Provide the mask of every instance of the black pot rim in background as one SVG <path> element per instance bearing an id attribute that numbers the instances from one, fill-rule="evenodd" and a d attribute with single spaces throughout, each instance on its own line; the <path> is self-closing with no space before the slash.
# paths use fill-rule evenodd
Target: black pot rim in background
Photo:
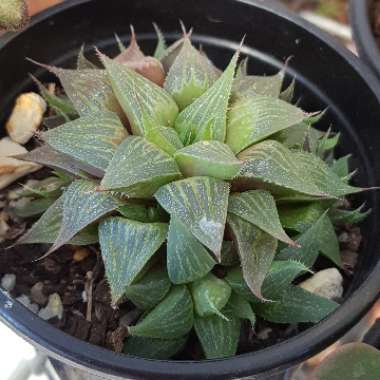
<path id="1" fill-rule="evenodd" d="M 374 71 L 378 78 L 380 78 L 380 48 L 374 36 L 372 29 L 370 17 L 370 7 L 373 0 L 350 0 L 349 5 L 349 14 L 355 43 L 357 47 L 360 58 Z"/>
<path id="2" fill-rule="evenodd" d="M 194 362 L 156 361 L 122 355 L 109 351 L 79 340 L 55 328 L 39 318 L 0 290 L 0 317 L 4 322 L 30 342 L 53 357 L 88 371 L 106 376 L 124 377 L 140 379 L 171 380 L 187 379 L 185 380 L 227 379 L 252 376 L 277 368 L 287 368 L 319 352 L 338 339 L 361 318 L 373 303 L 379 293 L 380 263 L 378 263 L 364 283 L 357 289 L 351 295 L 337 311 L 320 323 L 304 332 L 284 342 L 262 350 L 225 359 Z M 372 73 L 352 54 L 333 39 L 300 18 L 261 0 L 233 0 L 237 3 L 242 3 L 263 9 L 303 28 L 315 39 L 332 49 L 353 68 L 380 103 L 380 90 Z M 61 11 L 92 0 L 69 0 L 64 3 L 48 10 L 34 18 L 32 26 Z M 6 35 L 0 42 L 0 48 L 6 48 L 7 43 L 18 36 Z"/>

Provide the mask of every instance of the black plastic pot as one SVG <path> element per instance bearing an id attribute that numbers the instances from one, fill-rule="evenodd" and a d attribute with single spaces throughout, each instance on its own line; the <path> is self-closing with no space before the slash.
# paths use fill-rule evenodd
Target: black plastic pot
<path id="1" fill-rule="evenodd" d="M 349 8 L 350 18 L 353 31 L 353 37 L 357 46 L 359 55 L 371 68 L 380 79 L 380 49 L 372 31 L 370 13 L 373 0 L 350 0 Z"/>
<path id="2" fill-rule="evenodd" d="M 77 50 L 84 41 L 89 48 L 96 44 L 101 50 L 109 53 L 116 50 L 113 35 L 115 31 L 122 37 L 129 35 L 129 24 L 134 24 L 144 48 L 153 49 L 152 21 L 156 21 L 171 39 L 179 28 L 178 20 L 182 19 L 185 24 L 195 28 L 194 40 L 202 44 L 209 55 L 220 67 L 224 67 L 244 35 L 246 35 L 244 53 L 251 56 L 252 73 L 274 73 L 287 57 L 292 56 L 289 72 L 297 77 L 297 97 L 301 96 L 301 105 L 307 110 L 314 111 L 330 107 L 324 121 L 326 128 L 331 123 L 343 133 L 342 154 L 353 153 L 355 166 L 360 168 L 356 181 L 363 186 L 373 186 L 380 183 L 380 109 L 379 104 L 380 90 L 374 77 L 360 61 L 336 42 L 306 22 L 271 5 L 267 1 L 253 0 L 194 0 L 190 2 L 179 0 L 79 0 L 69 1 L 37 17 L 28 29 L 17 35 L 4 37 L 0 43 L 0 122 L 4 121 L 17 94 L 33 87 L 27 75 L 31 71 L 45 79 L 47 75 L 24 59 L 26 56 L 45 63 L 67 65 L 73 62 Z M 380 247 L 379 230 L 380 211 L 378 195 L 375 191 L 363 193 L 362 197 L 374 211 L 363 226 L 364 244 L 355 278 L 342 306 L 326 320 L 285 342 L 269 348 L 223 360 L 196 362 L 153 361 L 120 355 L 78 340 L 56 329 L 40 319 L 0 291 L 0 317 L 5 323 L 40 349 L 59 361 L 64 369 L 69 365 L 83 371 L 78 379 L 110 378 L 114 379 L 195 380 L 245 378 L 256 379 L 269 378 L 319 352 L 340 337 L 361 318 L 377 297 L 380 287 L 380 266 L 378 262 Z M 66 377 L 74 380 L 76 375 Z"/>

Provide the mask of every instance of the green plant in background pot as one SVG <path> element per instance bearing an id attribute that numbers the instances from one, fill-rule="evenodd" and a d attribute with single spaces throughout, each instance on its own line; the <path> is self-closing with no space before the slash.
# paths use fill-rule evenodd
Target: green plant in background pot
<path id="1" fill-rule="evenodd" d="M 141 311 L 139 320 L 127 328 L 124 353 L 158 359 L 171 358 L 185 346 L 189 335 L 194 331 L 208 359 L 226 357 L 236 354 L 243 320 L 255 325 L 256 317 L 278 324 L 317 323 L 338 307 L 337 302 L 312 293 L 293 283 L 311 271 L 320 253 L 339 268 L 341 260 L 338 241 L 334 226 L 346 223 L 359 223 L 367 214 L 363 209 L 349 210 L 345 208 L 344 197 L 364 190 L 350 185 L 349 157 L 335 158 L 333 152 L 340 136 L 314 128 L 324 113 L 307 113 L 293 104 L 294 82 L 283 90 L 284 70 L 273 76 L 260 77 L 248 75 L 245 60 L 238 64 L 239 52 L 235 53 L 225 71 L 219 71 L 203 52 L 194 47 L 188 33 L 168 48 L 158 28 L 159 41 L 153 58 L 148 57 L 139 49 L 133 32 L 130 45 L 126 48 L 119 40 L 120 54 L 112 59 L 98 51 L 98 65 L 89 61 L 81 50 L 76 70 L 44 66 L 60 78 L 65 95 L 58 96 L 49 92 L 36 80 L 48 104 L 55 114 L 46 121 L 47 129 L 39 134 L 43 145 L 17 158 L 54 168 L 56 176 L 48 178 L 56 185 L 47 188 L 27 189 L 35 199 L 17 212 L 25 216 L 44 214 L 19 240 L 16 244 L 53 244 L 45 256 L 52 254 L 65 245 L 90 245 L 99 243 L 114 308 L 128 299 Z"/>

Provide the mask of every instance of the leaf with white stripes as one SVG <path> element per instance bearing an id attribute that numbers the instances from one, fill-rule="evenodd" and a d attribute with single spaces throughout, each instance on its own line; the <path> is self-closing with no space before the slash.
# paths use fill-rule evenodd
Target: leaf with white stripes
<path id="1" fill-rule="evenodd" d="M 233 88 L 233 97 L 251 97 L 259 95 L 277 98 L 280 96 L 281 91 L 283 84 L 285 71 L 281 69 L 277 74 L 273 75 L 263 76 L 247 75 L 243 75 L 235 80 Z"/>
<path id="2" fill-rule="evenodd" d="M 216 263 L 207 250 L 178 219 L 172 217 L 170 221 L 167 246 L 167 266 L 170 279 L 173 284 L 180 284 L 189 283 L 203 277 L 208 273 L 209 273 Z"/>
<path id="3" fill-rule="evenodd" d="M 29 230 L 17 240 L 16 244 L 35 244 L 39 243 L 52 244 L 56 241 L 61 227 L 63 214 L 63 209 L 64 197 L 60 196 L 45 212 L 36 223 L 35 222 Z M 97 227 L 89 226 L 84 229 L 67 242 L 67 244 L 76 245 L 87 245 L 96 243 L 98 240 Z"/>
<path id="4" fill-rule="evenodd" d="M 128 118 L 134 135 L 139 135 L 143 136 L 148 129 L 158 126 L 173 126 L 178 113 L 178 108 L 175 102 L 165 90 L 125 65 L 112 60 L 104 55 L 99 56 L 105 67 L 115 95 Z"/>
<path id="5" fill-rule="evenodd" d="M 266 140 L 247 149 L 239 154 L 238 158 L 245 162 L 238 176 L 237 181 L 249 182 L 255 185 L 259 184 L 270 189 L 272 194 L 286 190 L 290 190 L 317 197 L 328 197 L 328 195 L 317 186 L 312 179 L 309 172 L 305 174 L 304 170 L 300 170 L 299 164 L 295 159 L 294 153 L 278 142 L 273 140 Z"/>
<path id="6" fill-rule="evenodd" d="M 101 189 L 121 192 L 132 198 L 149 198 L 163 185 L 181 177 L 181 174 L 175 161 L 171 156 L 159 148 L 142 137 L 136 136 L 128 136 L 119 146 L 111 161 L 101 182 Z"/>
<path id="7" fill-rule="evenodd" d="M 61 169 L 67 172 L 76 176 L 76 177 L 87 178 L 89 174 L 93 176 L 98 178 L 104 176 L 104 171 L 93 167 L 87 164 L 80 162 L 69 156 L 63 153 L 58 152 L 48 145 L 46 144 L 24 154 L 19 155 L 15 156 L 15 158 L 26 161 L 30 161 L 55 169 Z"/>
<path id="8" fill-rule="evenodd" d="M 175 285 L 171 290 L 164 300 L 160 303 L 140 321 L 134 326 L 130 326 L 128 330 L 131 336 L 165 339 L 177 339 L 187 334 L 192 329 L 194 320 L 193 304 L 190 293 L 186 286 L 182 285 Z"/>
<path id="9" fill-rule="evenodd" d="M 330 167 L 321 159 L 313 154 L 305 152 L 293 152 L 293 158 L 299 168 L 299 170 L 306 178 L 310 178 L 316 185 L 320 191 L 326 194 L 330 197 L 342 197 L 346 195 L 357 193 L 363 191 L 364 189 L 355 187 L 348 185 L 345 181 L 332 171 Z"/>
<path id="10" fill-rule="evenodd" d="M 274 198 L 268 191 L 262 190 L 253 190 L 240 193 L 232 194 L 229 199 L 229 203 L 228 210 L 229 212 L 238 216 L 261 229 L 277 239 L 282 241 L 290 245 L 295 245 L 294 241 L 286 234 L 282 227 Z"/>
<path id="11" fill-rule="evenodd" d="M 103 260 L 105 266 L 106 276 L 111 289 L 112 302 L 114 306 L 124 295 L 127 287 L 131 285 L 149 260 L 165 241 L 167 233 L 167 224 L 163 223 L 143 223 L 120 217 L 111 217 L 104 220 L 99 226 L 99 238 Z"/>
<path id="12" fill-rule="evenodd" d="M 120 106 L 113 92 L 105 70 L 95 69 L 75 70 L 50 67 L 46 67 L 58 77 L 66 94 L 69 98 L 79 114 L 79 115 L 84 116 L 99 112 L 109 111 L 117 113 L 120 117 L 124 117 Z"/>
<path id="13" fill-rule="evenodd" d="M 172 155 L 179 149 L 183 148 L 183 145 L 177 133 L 174 128 L 168 127 L 154 127 L 145 132 L 145 137 L 146 139 L 157 146 L 168 154 Z"/>
<path id="14" fill-rule="evenodd" d="M 117 115 L 109 112 L 102 112 L 89 116 L 85 116 L 43 133 L 43 138 L 46 143 L 56 150 L 67 155 L 81 162 L 101 170 L 105 170 L 112 158 L 119 144 L 126 138 L 128 134 Z"/>
<path id="15" fill-rule="evenodd" d="M 230 187 L 226 182 L 208 177 L 194 177 L 183 180 L 176 181 L 162 187 L 155 193 L 155 197 L 162 207 L 170 214 L 184 224 L 195 237 L 215 254 L 216 258 L 220 261 L 220 257 L 227 214 L 228 198 Z"/>
<path id="16" fill-rule="evenodd" d="M 237 159 L 229 147 L 225 144 L 218 141 L 200 141 L 196 143 L 183 148 L 175 153 L 174 157 L 180 168 L 182 173 L 187 177 L 196 176 L 210 176 L 216 178 L 229 180 L 235 177 L 238 173 L 243 163 Z"/>
<path id="17" fill-rule="evenodd" d="M 279 99 L 266 96 L 258 96 L 246 98 L 237 100 L 232 106 L 228 114 L 227 133 L 226 143 L 228 144 L 234 153 L 238 153 L 250 146 L 280 131 L 300 123 L 308 116 L 299 108 Z"/>
<path id="18" fill-rule="evenodd" d="M 238 347 L 241 323 L 239 318 L 233 317 L 229 317 L 227 320 L 215 315 L 214 316 L 204 317 L 196 317 L 194 321 L 195 330 L 198 338 L 201 343 L 204 353 L 207 359 L 213 359 L 229 357 L 235 355 Z"/>
<path id="19" fill-rule="evenodd" d="M 265 299 L 274 300 L 280 299 L 284 291 L 288 289 L 294 279 L 299 275 L 310 270 L 305 265 L 298 261 L 292 260 L 288 260 L 284 261 L 276 260 L 272 264 L 270 269 L 262 285 L 262 293 Z M 242 269 L 239 267 L 235 267 L 230 269 L 225 279 L 231 287 L 233 291 L 248 301 L 249 302 L 260 303 L 263 301 L 254 296 L 243 277 Z"/>
<path id="20" fill-rule="evenodd" d="M 210 88 L 179 114 L 175 122 L 175 127 L 183 143 L 187 145 L 203 140 L 216 140 L 224 143 L 226 137 L 227 115 L 229 102 L 232 86 L 235 70 L 239 53 L 237 52 L 233 57 L 230 63 L 224 72 Z"/>
<path id="21" fill-rule="evenodd" d="M 201 279 L 193 282 L 191 285 L 191 291 L 193 299 L 195 312 L 202 317 L 209 316 L 215 314 L 222 318 L 226 318 L 221 311 L 226 305 L 231 295 L 231 288 L 226 281 L 217 277 L 210 272 L 208 275 Z"/>
<path id="22" fill-rule="evenodd" d="M 97 185 L 91 181 L 81 180 L 77 180 L 72 183 L 63 194 L 63 211 L 62 222 L 58 236 L 53 245 L 49 250 L 47 254 L 49 254 L 61 247 L 69 241 L 79 232 L 105 215 L 117 209 L 121 202 L 110 194 L 97 192 L 96 189 Z"/>
<path id="23" fill-rule="evenodd" d="M 185 108 L 198 98 L 216 81 L 217 77 L 214 67 L 210 61 L 193 46 L 188 35 L 186 35 L 181 48 L 168 73 L 166 78 L 164 87 L 173 97 L 181 110 Z"/>
<path id="24" fill-rule="evenodd" d="M 156 32 L 157 37 L 157 41 L 158 41 L 153 55 L 156 59 L 161 60 L 161 59 L 164 55 L 167 48 L 167 44 L 164 36 L 162 32 L 156 23 L 153 23 L 154 28 Z"/>
<path id="25" fill-rule="evenodd" d="M 276 302 L 259 304 L 255 305 L 254 310 L 259 316 L 268 321 L 276 323 L 317 323 L 333 312 L 339 305 L 335 302 L 309 292 L 297 286 L 291 286 L 283 295 L 280 301 Z"/>
<path id="26" fill-rule="evenodd" d="M 277 258 L 281 260 L 288 260 L 288 259 L 300 261 L 309 268 L 313 266 L 317 258 L 322 246 L 321 242 L 330 237 L 330 233 L 326 232 L 325 218 L 327 218 L 327 211 L 321 215 L 319 219 L 313 224 L 303 233 L 296 240 L 300 247 L 287 247 L 281 250 L 278 255 Z"/>
<path id="27" fill-rule="evenodd" d="M 125 354 L 148 359 L 165 360 L 169 359 L 177 353 L 182 350 L 187 340 L 187 336 L 176 339 L 161 339 L 147 338 L 131 336 L 129 337 L 124 345 L 123 352 Z"/>
<path id="28" fill-rule="evenodd" d="M 256 321 L 256 317 L 250 304 L 246 299 L 234 292 L 232 292 L 231 296 L 228 303 L 228 307 L 231 311 L 231 312 L 236 318 L 249 320 L 250 321 L 253 328 L 254 328 Z"/>
<path id="29" fill-rule="evenodd" d="M 171 285 L 167 272 L 162 268 L 158 267 L 151 270 L 140 279 L 135 281 L 134 283 L 126 287 L 124 294 L 135 306 L 142 310 L 147 310 L 151 309 L 159 303 L 166 295 L 169 292 Z"/>
<path id="30" fill-rule="evenodd" d="M 227 218 L 227 222 L 230 228 L 239 254 L 244 278 L 249 287 L 254 295 L 260 299 L 263 299 L 261 288 L 264 281 L 269 271 L 277 249 L 277 240 L 240 217 L 230 213 Z"/>

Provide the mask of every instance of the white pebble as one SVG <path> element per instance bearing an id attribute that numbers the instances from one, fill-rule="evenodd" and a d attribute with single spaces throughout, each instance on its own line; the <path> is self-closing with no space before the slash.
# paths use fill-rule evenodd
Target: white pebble
<path id="1" fill-rule="evenodd" d="M 24 144 L 30 140 L 42 123 L 44 113 L 46 112 L 47 106 L 45 100 L 38 94 L 31 92 L 29 93 L 21 94 L 17 99 L 11 115 L 7 122 L 6 127 L 7 132 L 11 139 L 17 143 Z"/>
<path id="2" fill-rule="evenodd" d="M 6 274 L 2 277 L 1 282 L 1 287 L 8 292 L 11 292 L 14 288 L 16 284 L 16 275 L 14 274 Z"/>
<path id="3" fill-rule="evenodd" d="M 311 277 L 300 284 L 299 286 L 308 291 L 315 294 L 329 299 L 333 299 L 342 297 L 343 293 L 343 278 L 339 271 L 335 268 L 330 268 L 318 272 Z"/>
<path id="4" fill-rule="evenodd" d="M 22 154 L 28 152 L 25 148 L 6 137 L 0 140 L 0 190 L 3 189 L 18 179 L 25 175 L 33 172 L 41 168 L 41 166 L 31 162 L 24 161 L 11 157 L 12 156 Z"/>
<path id="5" fill-rule="evenodd" d="M 58 317 L 58 319 L 61 319 L 63 315 L 63 307 L 61 299 L 59 295 L 60 294 L 55 293 L 51 295 L 50 294 L 48 303 L 46 307 L 40 310 L 38 314 L 39 317 L 45 320 L 49 320 L 53 318 Z"/>

